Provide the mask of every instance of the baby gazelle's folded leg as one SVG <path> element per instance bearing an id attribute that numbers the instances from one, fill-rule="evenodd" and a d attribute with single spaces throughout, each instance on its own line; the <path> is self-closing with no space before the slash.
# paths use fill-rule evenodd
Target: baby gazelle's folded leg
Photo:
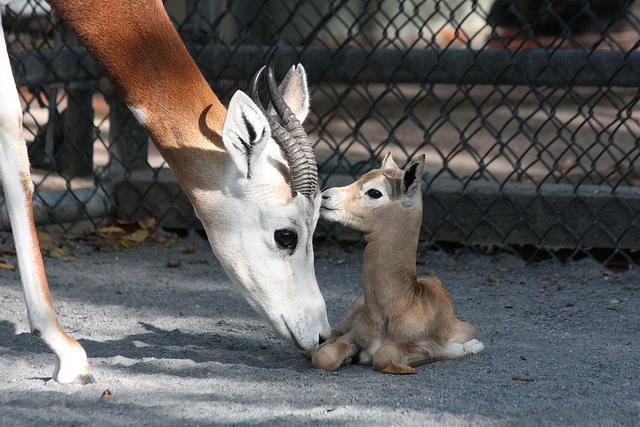
<path id="1" fill-rule="evenodd" d="M 391 342 L 383 345 L 376 351 L 373 357 L 373 366 L 375 370 L 385 373 L 398 374 L 412 374 L 418 371 L 412 366 L 418 366 L 424 364 L 444 359 L 435 352 L 431 345 L 420 345 L 411 343 L 397 342 Z"/>
<path id="2" fill-rule="evenodd" d="M 329 342 L 316 351 L 312 357 L 312 366 L 316 369 L 321 369 L 329 371 L 334 371 L 341 367 L 341 366 L 350 364 L 353 357 L 357 355 L 358 351 L 358 348 L 353 339 L 352 333 L 346 333 L 334 342 Z"/>

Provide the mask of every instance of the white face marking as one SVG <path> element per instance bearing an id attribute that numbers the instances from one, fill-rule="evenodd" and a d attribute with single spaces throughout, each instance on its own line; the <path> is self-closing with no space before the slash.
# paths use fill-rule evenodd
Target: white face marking
<path id="1" fill-rule="evenodd" d="M 295 346 L 305 350 L 314 349 L 317 345 L 319 335 L 327 336 L 330 331 L 327 319 L 324 301 L 319 291 L 314 272 L 313 233 L 318 217 L 320 197 L 310 200 L 300 194 L 293 199 L 288 192 L 276 189 L 265 183 L 257 183 L 246 179 L 241 181 L 240 189 L 234 187 L 235 201 L 232 207 L 229 203 L 214 221 L 225 221 L 230 226 L 223 230 L 205 225 L 214 251 L 227 273 L 249 304 L 268 321 L 279 336 Z M 295 235 L 295 245 L 291 248 L 283 245 L 276 235 L 284 231 L 288 236 Z M 252 187 L 262 186 L 261 190 Z"/>
<path id="2" fill-rule="evenodd" d="M 376 179 L 365 183 L 360 190 L 360 196 L 363 203 L 367 206 L 373 207 L 373 208 L 381 206 L 385 204 L 390 200 L 389 195 L 391 192 L 391 187 L 387 179 L 381 176 Z"/>

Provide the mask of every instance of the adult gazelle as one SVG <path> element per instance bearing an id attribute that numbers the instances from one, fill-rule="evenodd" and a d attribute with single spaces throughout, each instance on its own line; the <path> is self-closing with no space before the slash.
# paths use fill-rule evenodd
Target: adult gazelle
<path id="1" fill-rule="evenodd" d="M 278 91 L 273 78 L 273 58 L 268 76 L 271 103 L 278 106 L 278 117 L 268 117 L 250 97 L 241 92 L 234 94 L 227 111 L 212 91 L 187 51 L 170 21 L 160 0 L 95 0 L 75 1 L 51 0 L 50 4 L 87 48 L 146 131 L 174 173 L 203 224 L 213 250 L 231 279 L 252 307 L 267 320 L 279 336 L 301 350 L 314 350 L 330 333 L 324 301 L 318 289 L 313 266 L 312 234 L 319 214 L 320 201 L 315 160 L 300 124 L 308 114 L 309 100 L 305 71 L 301 66 L 292 67 Z M 31 201 L 32 189 L 26 145 L 22 135 L 22 112 L 2 34 L 0 44 L 0 173 L 14 238 L 32 333 L 43 339 L 57 356 L 53 378 L 60 383 L 86 383 L 92 381 L 85 350 L 60 328 L 51 300 L 34 227 Z"/>

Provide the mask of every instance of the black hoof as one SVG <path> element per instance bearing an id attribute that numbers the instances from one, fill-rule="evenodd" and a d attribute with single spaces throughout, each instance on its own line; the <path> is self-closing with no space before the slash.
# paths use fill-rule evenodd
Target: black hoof
<path id="1" fill-rule="evenodd" d="M 83 385 L 91 384 L 96 382 L 92 374 L 85 374 L 87 375 L 82 375 L 78 377 L 74 383 L 78 384 Z"/>

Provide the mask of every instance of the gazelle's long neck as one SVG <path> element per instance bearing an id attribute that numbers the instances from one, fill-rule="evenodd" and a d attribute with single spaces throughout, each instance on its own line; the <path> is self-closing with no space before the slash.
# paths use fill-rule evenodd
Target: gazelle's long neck
<path id="1" fill-rule="evenodd" d="M 208 85 L 184 46 L 159 0 L 91 0 L 75 1 L 53 0 L 49 3 L 78 36 L 113 83 L 119 93 L 151 136 L 154 143 L 175 172 L 180 173 L 180 168 L 173 167 L 185 161 L 184 156 L 198 157 L 197 153 L 175 149 L 187 147 L 197 150 L 208 150 L 216 146 L 221 147 L 221 133 L 226 111 Z"/>
<path id="2" fill-rule="evenodd" d="M 375 306 L 382 312 L 388 307 L 394 307 L 394 302 L 410 297 L 416 282 L 416 257 L 421 215 L 419 219 L 413 218 L 409 219 L 399 218 L 392 222 L 388 228 L 365 236 L 368 243 L 365 250 L 362 280 L 365 303 L 369 306 Z"/>

